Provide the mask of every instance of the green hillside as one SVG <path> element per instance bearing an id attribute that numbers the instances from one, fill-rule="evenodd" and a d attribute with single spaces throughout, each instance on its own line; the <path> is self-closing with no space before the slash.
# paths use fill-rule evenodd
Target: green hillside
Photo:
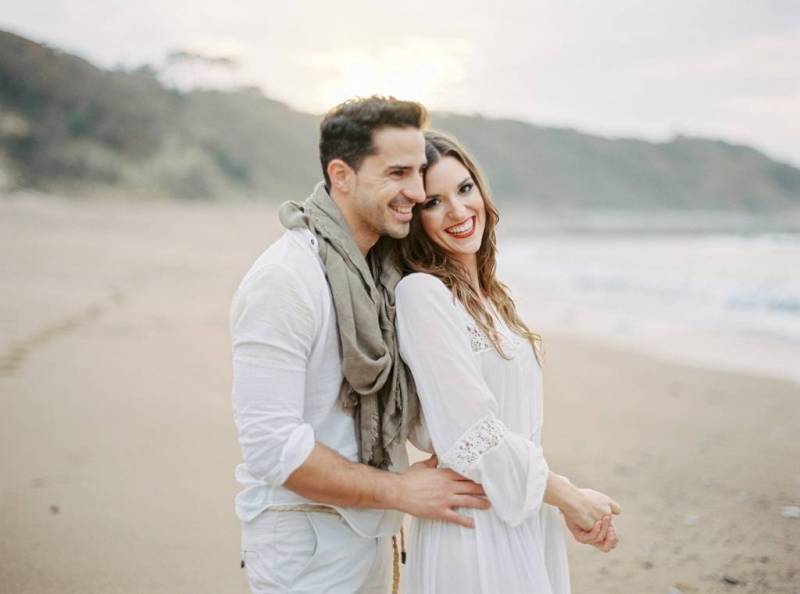
<path id="1" fill-rule="evenodd" d="M 305 196 L 320 175 L 316 152 L 319 116 L 302 113 L 264 96 L 258 90 L 177 92 L 161 85 L 154 71 L 144 68 L 134 71 L 106 71 L 86 61 L 10 33 L 0 32 L 0 185 L 6 189 L 29 188 L 78 195 L 114 195 L 200 199 L 243 197 L 276 201 Z M 571 130 L 536 126 L 517 121 L 434 113 L 431 124 L 457 135 L 476 155 L 486 171 L 498 202 L 534 205 L 539 208 L 654 208 L 771 211 L 800 207 L 800 169 L 771 160 L 754 149 L 714 140 L 680 137 L 663 144 L 630 139 L 608 139 Z"/>

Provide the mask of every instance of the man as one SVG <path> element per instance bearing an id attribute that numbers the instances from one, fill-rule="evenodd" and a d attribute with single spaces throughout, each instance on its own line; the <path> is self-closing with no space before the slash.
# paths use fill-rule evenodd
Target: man
<path id="1" fill-rule="evenodd" d="M 455 512 L 454 507 L 488 508 L 482 488 L 450 470 L 436 469 L 433 461 L 408 467 L 404 442 L 416 402 L 412 385 L 396 352 L 391 304 L 391 270 L 381 267 L 370 251 L 382 235 L 399 238 L 407 235 L 414 205 L 424 200 L 423 173 L 426 164 L 423 133 L 427 113 L 420 104 L 373 96 L 346 102 L 330 111 L 321 123 L 320 158 L 325 180 L 302 205 L 290 203 L 281 208 L 281 220 L 289 230 L 257 259 L 234 296 L 231 312 L 234 372 L 234 413 L 244 460 L 235 473 L 243 487 L 235 506 L 242 523 L 243 563 L 252 592 L 259 594 L 282 592 L 386 593 L 389 587 L 388 538 L 401 528 L 402 512 L 472 526 L 470 519 Z"/>

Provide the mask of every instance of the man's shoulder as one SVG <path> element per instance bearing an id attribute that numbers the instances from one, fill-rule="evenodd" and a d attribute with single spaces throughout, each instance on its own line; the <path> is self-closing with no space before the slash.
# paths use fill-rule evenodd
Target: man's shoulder
<path id="1" fill-rule="evenodd" d="M 287 299 L 299 300 L 315 310 L 323 309 L 325 297 L 329 292 L 326 280 L 316 248 L 316 237 L 306 229 L 295 229 L 287 231 L 264 251 L 255 261 L 242 279 L 232 298 L 232 308 L 246 301 L 252 302 L 256 295 L 260 295 L 259 299 L 265 299 L 274 305 Z"/>
<path id="2" fill-rule="evenodd" d="M 266 275 L 278 279 L 283 277 L 302 280 L 303 283 L 311 285 L 324 279 L 317 254 L 316 239 L 314 235 L 306 229 L 293 229 L 287 231 L 279 238 L 262 252 L 245 275 L 240 286 L 245 286 L 254 282 Z"/>
<path id="3" fill-rule="evenodd" d="M 289 230 L 265 250 L 256 260 L 244 276 L 232 298 L 230 314 L 232 325 L 247 312 L 257 312 L 260 317 L 266 312 L 280 312 L 283 317 L 297 312 L 305 320 L 320 320 L 318 313 L 325 311 L 325 299 L 329 293 L 326 280 L 316 252 L 316 238 L 306 230 Z"/>

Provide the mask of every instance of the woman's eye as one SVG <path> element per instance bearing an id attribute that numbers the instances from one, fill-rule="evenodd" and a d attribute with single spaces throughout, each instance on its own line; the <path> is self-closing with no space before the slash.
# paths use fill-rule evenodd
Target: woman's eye
<path id="1" fill-rule="evenodd" d="M 424 209 L 428 209 L 438 204 L 439 200 L 435 198 L 434 198 L 426 200 L 422 205 L 423 210 Z"/>
<path id="2" fill-rule="evenodd" d="M 462 194 L 466 194 L 470 192 L 473 188 L 474 187 L 473 183 L 469 182 L 462 185 L 459 189 L 460 193 Z"/>

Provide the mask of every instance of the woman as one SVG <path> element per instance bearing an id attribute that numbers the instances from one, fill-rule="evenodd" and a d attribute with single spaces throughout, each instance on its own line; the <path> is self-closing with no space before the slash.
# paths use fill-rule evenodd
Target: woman
<path id="1" fill-rule="evenodd" d="M 589 489 L 577 489 L 565 478 L 550 471 L 541 449 L 542 397 L 539 339 L 520 319 L 505 286 L 495 278 L 496 256 L 495 227 L 499 217 L 475 163 L 456 141 L 438 132 L 426 132 L 427 170 L 425 176 L 426 200 L 416 207 L 409 236 L 397 244 L 396 256 L 405 276 L 396 287 L 397 327 L 401 355 L 413 374 L 422 406 L 422 422 L 411 439 L 418 447 L 437 454 L 438 463 L 482 484 L 492 507 L 487 511 L 460 509 L 475 520 L 473 529 L 435 521 L 412 519 L 407 573 L 403 580 L 406 593 L 515 593 L 566 594 L 570 589 L 561 514 L 575 538 L 607 552 L 617 545 L 617 537 L 610 517 L 622 510 L 609 497 Z"/>

